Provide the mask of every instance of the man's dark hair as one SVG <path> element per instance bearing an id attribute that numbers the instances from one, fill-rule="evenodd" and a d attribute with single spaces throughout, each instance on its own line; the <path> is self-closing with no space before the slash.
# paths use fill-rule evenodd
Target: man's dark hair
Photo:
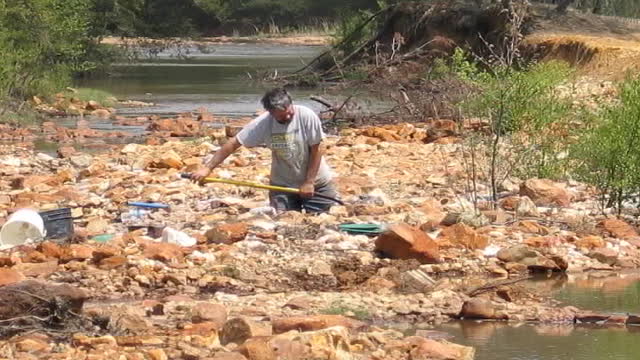
<path id="1" fill-rule="evenodd" d="M 285 110 L 288 106 L 292 104 L 292 100 L 290 96 L 287 91 L 283 88 L 274 88 L 266 93 L 261 100 L 261 102 L 267 111 L 278 110 Z"/>

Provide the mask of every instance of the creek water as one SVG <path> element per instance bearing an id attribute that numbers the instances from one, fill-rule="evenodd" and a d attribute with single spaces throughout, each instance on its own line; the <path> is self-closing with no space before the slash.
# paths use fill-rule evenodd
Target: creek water
<path id="1" fill-rule="evenodd" d="M 476 348 L 476 360 L 632 360 L 640 359 L 640 327 L 630 326 L 611 327 L 574 325 L 556 325 L 510 324 L 498 322 L 457 321 L 441 325 L 434 329 L 451 335 L 450 341 Z M 549 292 L 565 305 L 571 305 L 583 309 L 606 313 L 640 313 L 640 273 L 630 273 L 616 276 L 569 276 L 531 281 L 522 285 L 532 290 Z"/>
<path id="2" fill-rule="evenodd" d="M 116 65 L 108 76 L 78 80 L 76 86 L 105 90 L 122 99 L 136 100 L 154 103 L 152 107 L 118 109 L 118 115 L 150 114 L 169 115 L 193 111 L 203 108 L 214 114 L 224 116 L 250 116 L 260 107 L 259 98 L 270 85 L 251 80 L 259 72 L 284 72 L 298 69 L 325 49 L 318 46 L 276 45 L 270 44 L 218 44 L 211 46 L 204 52 L 193 49 L 186 58 L 177 56 L 176 50 L 170 50 L 159 53 L 156 57 L 133 64 Z M 322 110 L 321 105 L 308 99 L 309 94 L 318 94 L 318 89 L 290 90 L 295 102 L 310 106 L 317 110 Z"/>

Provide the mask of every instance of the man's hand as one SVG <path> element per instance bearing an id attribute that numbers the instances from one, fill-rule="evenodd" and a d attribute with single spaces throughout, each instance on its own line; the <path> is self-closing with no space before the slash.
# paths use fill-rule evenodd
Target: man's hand
<path id="1" fill-rule="evenodd" d="M 198 182 L 196 183 L 202 184 L 204 179 L 209 176 L 212 170 L 207 167 L 203 167 L 199 169 L 199 170 L 192 174 L 191 179 L 194 182 Z"/>
<path id="2" fill-rule="evenodd" d="M 312 182 L 306 181 L 308 182 L 303 183 L 300 188 L 300 196 L 304 198 L 309 198 L 313 196 L 315 190 L 314 183 Z"/>

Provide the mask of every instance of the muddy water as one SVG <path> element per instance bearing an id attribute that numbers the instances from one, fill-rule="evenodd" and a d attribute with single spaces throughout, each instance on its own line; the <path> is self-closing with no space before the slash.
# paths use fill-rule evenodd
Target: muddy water
<path id="1" fill-rule="evenodd" d="M 495 322 L 480 322 L 462 321 L 441 326 L 437 330 L 446 332 L 454 337 L 449 340 L 476 348 L 476 360 L 635 360 L 640 358 L 640 329 L 611 328 L 607 329 L 558 325 L 548 325 L 542 326 L 524 325 L 516 326 Z"/>
<path id="2" fill-rule="evenodd" d="M 446 332 L 453 337 L 449 341 L 476 347 L 476 360 L 566 360 L 633 360 L 640 359 L 640 327 L 612 327 L 557 325 L 533 325 L 529 324 L 511 325 L 500 322 L 459 321 L 442 325 L 435 330 Z M 620 275 L 606 274 L 597 274 L 581 276 L 564 276 L 551 279 L 539 279 L 522 285 L 532 290 L 537 289 L 543 293 L 551 292 L 556 299 L 567 305 L 572 305 L 582 309 L 610 313 L 640 313 L 640 273 L 629 273 Z"/>
<path id="3" fill-rule="evenodd" d="M 608 274 L 574 277 L 570 277 L 558 287 L 555 293 L 555 298 L 565 303 L 573 305 L 580 308 L 596 311 L 640 314 L 640 274 L 635 272 L 612 276 Z M 637 358 L 640 359 L 640 353 Z"/>
<path id="4" fill-rule="evenodd" d="M 226 116 L 248 116 L 260 108 L 259 99 L 267 86 L 251 80 L 249 74 L 254 77 L 257 72 L 279 72 L 297 70 L 325 49 L 323 47 L 311 46 L 261 44 L 220 44 L 211 46 L 204 52 L 192 48 L 187 58 L 177 57 L 175 50 L 163 52 L 152 60 L 144 60 L 136 64 L 115 66 L 110 76 L 80 80 L 75 86 L 94 88 L 108 91 L 119 98 L 151 102 L 157 104 L 151 108 L 119 109 L 119 115 L 145 114 L 156 114 L 167 115 L 193 111 L 202 107 L 215 114 Z M 309 94 L 318 94 L 318 89 L 292 90 L 297 102 L 320 109 L 320 105 L 307 99 Z"/>

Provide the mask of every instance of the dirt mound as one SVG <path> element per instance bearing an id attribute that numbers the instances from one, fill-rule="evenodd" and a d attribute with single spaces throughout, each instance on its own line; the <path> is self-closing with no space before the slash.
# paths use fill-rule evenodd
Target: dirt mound
<path id="1" fill-rule="evenodd" d="M 622 40 L 608 37 L 567 34 L 546 34 L 538 34 L 527 37 L 526 42 L 530 47 L 528 51 L 536 53 L 541 60 L 563 60 L 576 67 L 580 74 L 613 79 L 623 78 L 626 74 L 640 69 L 640 41 L 628 40 Z"/>
<path id="2" fill-rule="evenodd" d="M 640 70 L 640 19 L 633 19 L 598 15 L 572 10 L 562 15 L 552 11 L 552 7 L 537 4 L 531 8 L 531 16 L 533 24 L 532 31 L 525 39 L 526 48 L 525 52 L 542 60 L 563 60 L 576 67 L 581 75 L 618 79 L 623 78 L 627 72 Z"/>

